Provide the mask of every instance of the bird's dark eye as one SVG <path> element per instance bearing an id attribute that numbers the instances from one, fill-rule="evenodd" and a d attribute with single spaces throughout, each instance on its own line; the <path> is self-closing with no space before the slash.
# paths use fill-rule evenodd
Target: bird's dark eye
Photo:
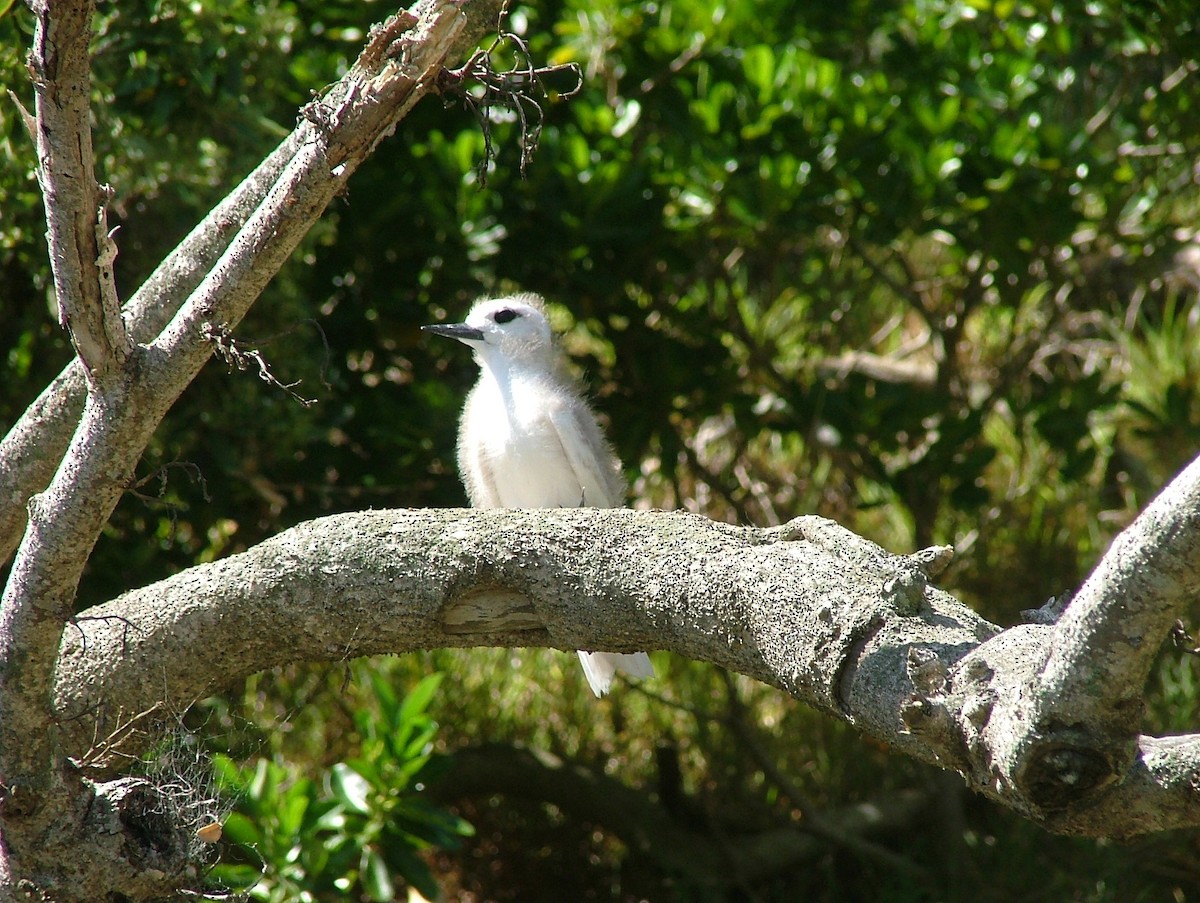
<path id="1" fill-rule="evenodd" d="M 498 324 L 505 324 L 515 319 L 520 315 L 516 312 L 506 308 L 496 312 L 493 317 L 494 321 Z"/>

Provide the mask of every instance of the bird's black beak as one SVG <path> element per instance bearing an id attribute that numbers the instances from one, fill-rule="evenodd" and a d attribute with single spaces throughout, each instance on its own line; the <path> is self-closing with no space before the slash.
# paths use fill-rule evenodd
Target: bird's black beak
<path id="1" fill-rule="evenodd" d="M 485 340 L 483 332 L 477 328 L 464 324 L 437 324 L 421 326 L 422 330 L 436 335 L 453 338 L 466 342 L 477 342 Z"/>

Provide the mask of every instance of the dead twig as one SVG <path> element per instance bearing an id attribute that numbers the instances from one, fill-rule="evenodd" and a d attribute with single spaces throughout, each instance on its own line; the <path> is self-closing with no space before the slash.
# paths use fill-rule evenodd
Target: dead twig
<path id="1" fill-rule="evenodd" d="M 136 729 L 139 722 L 143 722 L 162 708 L 161 703 L 156 703 L 142 712 L 127 718 L 123 709 L 118 710 L 116 727 L 103 738 L 99 738 L 100 720 L 96 722 L 92 743 L 88 751 L 75 762 L 80 768 L 107 767 L 117 758 L 129 761 L 139 761 L 139 756 L 119 750 L 121 744 L 136 733 L 145 733 Z"/>
<path id="2" fill-rule="evenodd" d="M 169 473 L 171 469 L 178 469 L 183 471 L 193 483 L 198 483 L 201 488 L 203 500 L 207 502 L 211 501 L 207 483 L 199 467 L 195 463 L 175 460 L 162 465 L 146 476 L 135 482 L 129 487 L 129 491 L 144 502 L 153 502 L 162 501 L 166 495 Z M 154 480 L 158 480 L 159 486 L 156 496 L 151 496 L 140 491 L 144 487 Z"/>
<path id="3" fill-rule="evenodd" d="M 260 379 L 285 392 L 304 407 L 309 407 L 317 403 L 317 399 L 307 399 L 295 392 L 294 388 L 300 384 L 300 380 L 287 384 L 282 383 L 273 373 L 262 352 L 257 349 L 244 349 L 238 345 L 227 326 L 210 322 L 205 326 L 205 338 L 214 344 L 216 353 L 230 366 L 242 371 L 256 369 Z"/>
<path id="4" fill-rule="evenodd" d="M 1185 624 L 1182 619 L 1177 619 L 1171 631 L 1171 638 L 1174 646 L 1186 654 L 1193 655 L 1200 655 L 1200 646 L 1187 629 Z"/>
<path id="5" fill-rule="evenodd" d="M 528 166 L 537 150 L 544 121 L 542 102 L 551 97 L 567 99 L 579 94 L 584 82 L 582 70 L 577 63 L 536 67 L 526 41 L 514 33 L 501 30 L 491 46 L 474 54 L 462 67 L 452 70 L 442 69 L 435 89 L 444 96 L 457 96 L 477 119 L 484 139 L 484 156 L 477 169 L 480 186 L 486 185 L 487 169 L 497 155 L 493 141 L 491 110 L 497 106 L 513 110 L 520 125 L 520 175 L 525 179 Z M 492 60 L 498 49 L 505 44 L 512 46 L 514 59 L 510 69 L 496 69 Z M 565 90 L 550 93 L 544 80 L 557 78 L 568 73 L 574 84 Z M 482 90 L 472 92 L 473 86 L 479 86 Z"/>

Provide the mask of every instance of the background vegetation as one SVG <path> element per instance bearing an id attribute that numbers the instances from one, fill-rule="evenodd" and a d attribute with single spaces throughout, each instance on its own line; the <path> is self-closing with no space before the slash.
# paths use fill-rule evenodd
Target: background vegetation
<path id="1" fill-rule="evenodd" d="M 1110 539 L 1200 447 L 1200 38 L 1191 2 L 1123 0 L 823 0 L 724 5 L 710 0 L 557 0 L 513 8 L 508 23 L 540 62 L 580 64 L 585 88 L 569 102 L 547 99 L 540 149 L 523 180 L 513 115 L 493 116 L 497 157 L 481 180 L 485 138 L 469 109 L 424 103 L 353 179 L 349 195 L 315 230 L 239 331 L 312 406 L 214 361 L 171 413 L 142 466 L 147 482 L 124 500 L 93 559 L 81 595 L 86 603 L 235 551 L 308 517 L 366 506 L 462 505 L 452 457 L 458 409 L 475 372 L 465 350 L 423 338 L 419 324 L 460 316 L 475 296 L 521 289 L 543 293 L 626 465 L 634 505 L 690 508 L 717 519 L 767 525 L 807 512 L 826 515 L 896 551 L 949 542 L 959 550 L 946 587 L 1003 625 L 1076 585 Z M 496 649 L 263 674 L 181 717 L 181 734 L 211 744 L 241 813 L 230 818 L 219 880 L 253 884 L 259 899 L 390 899 L 405 886 L 477 900 L 1193 900 L 1200 884 L 1200 835 L 1159 836 L 1126 847 L 1052 837 L 960 791 L 954 779 L 901 759 L 776 693 L 694 663 L 658 656 L 659 680 L 594 701 L 570 655 Z M 96 143 L 100 177 L 116 187 L 122 296 L 128 297 L 166 251 L 290 129 L 298 107 L 345 69 L 370 25 L 393 10 L 380 2 L 132 2 L 102 5 L 95 44 Z M 809 862 L 776 874 L 707 888 L 570 810 L 528 796 L 429 797 L 455 749 L 484 741 L 519 744 L 597 769 L 663 803 L 685 824 L 720 841 L 915 787 L 927 801 L 920 814 L 863 844 L 823 840 Z M 0 427 L 8 426 L 70 357 L 54 318 L 32 148 L 11 103 L 0 106 Z M 1200 727 L 1197 659 L 1165 648 L 1148 727 L 1163 733 Z M 16 5 L 0 16 L 0 78 L 23 98 L 31 16 Z M 514 59 L 511 41 L 494 52 L 498 66 Z"/>

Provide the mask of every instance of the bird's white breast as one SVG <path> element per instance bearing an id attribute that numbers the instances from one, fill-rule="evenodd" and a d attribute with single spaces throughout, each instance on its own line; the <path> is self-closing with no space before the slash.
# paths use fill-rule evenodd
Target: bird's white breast
<path id="1" fill-rule="evenodd" d="M 568 390 L 541 374 L 510 373 L 503 384 L 485 370 L 470 400 L 466 416 L 468 422 L 467 441 L 473 443 L 490 471 L 500 506 L 518 508 L 563 507 L 609 504 L 604 487 L 583 485 L 571 464 L 563 447 L 564 438 L 556 428 L 552 416 L 569 412 L 574 401 Z"/>

